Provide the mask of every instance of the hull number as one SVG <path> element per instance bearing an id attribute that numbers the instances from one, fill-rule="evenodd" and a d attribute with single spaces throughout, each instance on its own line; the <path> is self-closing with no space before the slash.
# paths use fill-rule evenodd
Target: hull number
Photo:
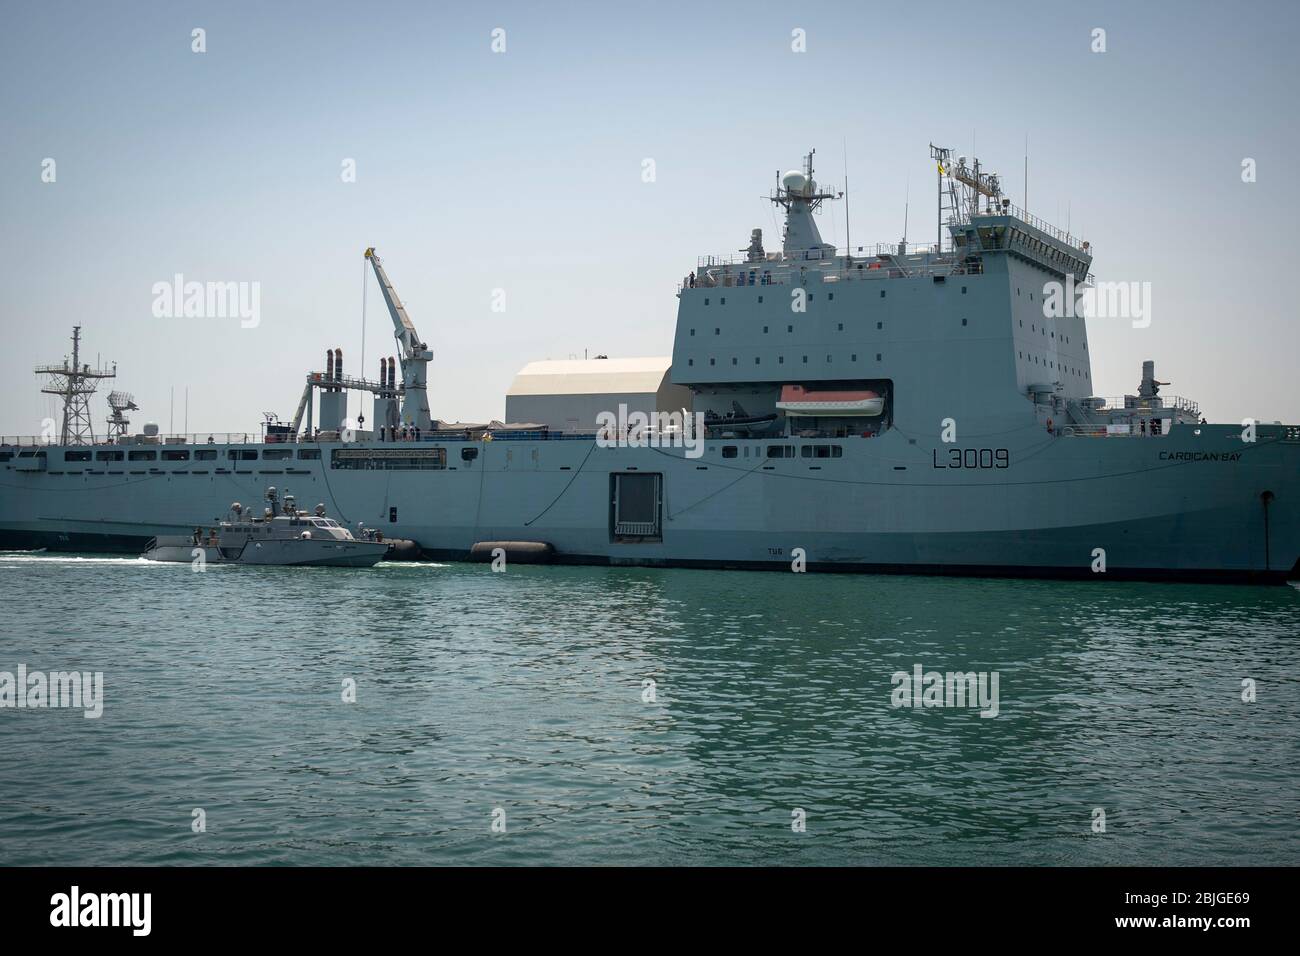
<path id="1" fill-rule="evenodd" d="M 932 467 L 938 469 L 948 468 L 959 469 L 1004 469 L 1009 467 L 1009 450 L 1004 448 L 995 449 L 987 448 L 950 448 L 943 454 L 938 448 L 933 451 Z"/>

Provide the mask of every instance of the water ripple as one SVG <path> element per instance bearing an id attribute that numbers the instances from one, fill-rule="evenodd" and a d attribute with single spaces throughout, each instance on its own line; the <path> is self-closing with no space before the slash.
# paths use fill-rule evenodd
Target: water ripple
<path id="1" fill-rule="evenodd" d="M 232 567 L 201 573 L 128 559 L 0 553 L 7 616 L 0 637 L 0 670 L 103 670 L 105 715 L 88 721 L 76 711 L 0 709 L 0 858 L 11 864 L 640 863 L 644 864 L 1297 863 L 1300 694 L 1293 664 L 1300 632 L 1300 591 L 1272 589 L 579 568 L 383 565 L 371 572 Z M 891 674 L 924 670 L 998 672 L 1000 715 L 983 720 L 976 710 L 891 708 Z M 206 811 L 207 832 L 191 832 L 193 809 Z M 794 810 L 806 812 L 807 832 L 791 830 Z M 1257 700 L 1242 701 L 1243 679 L 1255 681 Z M 343 702 L 344 680 L 356 681 L 356 703 Z M 1105 811 L 1106 833 L 1092 832 L 1094 811 Z M 500 807 L 507 833 L 490 829 Z"/>

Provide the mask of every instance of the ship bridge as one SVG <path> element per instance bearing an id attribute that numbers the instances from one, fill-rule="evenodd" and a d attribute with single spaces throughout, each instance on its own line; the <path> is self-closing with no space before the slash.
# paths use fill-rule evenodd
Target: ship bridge
<path id="1" fill-rule="evenodd" d="M 1075 309 L 1048 309 L 1048 289 L 1085 289 L 1093 256 L 1091 246 L 1018 207 L 1003 196 L 998 177 L 946 149 L 931 148 L 937 162 L 939 203 L 935 241 L 921 244 L 901 242 L 839 247 L 823 240 L 814 217 L 823 205 L 844 195 L 816 183 L 810 152 L 802 168 L 785 173 L 768 199 L 785 210 L 785 224 L 779 248 L 768 251 L 758 228 L 738 255 L 702 257 L 678 287 L 679 309 L 671 372 L 673 382 L 695 390 L 695 408 L 709 415 L 781 420 L 780 395 L 787 386 L 871 394 L 885 399 L 884 413 L 873 422 L 845 424 L 854 434 L 870 433 L 885 421 L 915 427 L 975 408 L 991 429 L 1014 427 L 1034 418 L 1045 385 L 1054 400 L 1080 405 L 1093 391 L 1085 316 Z"/>

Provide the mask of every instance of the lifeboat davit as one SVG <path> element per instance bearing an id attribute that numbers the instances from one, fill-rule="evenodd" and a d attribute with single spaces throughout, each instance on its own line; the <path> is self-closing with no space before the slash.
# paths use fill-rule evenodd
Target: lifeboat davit
<path id="1" fill-rule="evenodd" d="M 783 385 L 781 397 L 775 406 L 789 415 L 800 416 L 874 417 L 883 414 L 884 398 L 870 390 L 817 391 L 805 389 L 802 385 Z"/>

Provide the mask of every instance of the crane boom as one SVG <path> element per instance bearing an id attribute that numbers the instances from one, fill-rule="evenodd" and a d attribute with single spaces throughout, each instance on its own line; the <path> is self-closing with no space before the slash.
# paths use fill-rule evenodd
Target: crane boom
<path id="1" fill-rule="evenodd" d="M 404 393 L 401 419 L 403 424 L 425 430 L 431 429 L 432 424 L 427 395 L 427 367 L 433 355 L 420 338 L 374 250 L 371 246 L 365 250 L 365 258 L 370 262 L 394 325 L 394 335 L 398 343 L 403 377 Z"/>
<path id="2" fill-rule="evenodd" d="M 370 262 L 380 286 L 381 292 L 395 327 L 395 336 L 399 341 L 404 359 L 409 357 L 417 349 L 423 347 L 413 324 L 385 271 L 379 258 L 372 247 L 365 250 L 365 256 Z"/>

